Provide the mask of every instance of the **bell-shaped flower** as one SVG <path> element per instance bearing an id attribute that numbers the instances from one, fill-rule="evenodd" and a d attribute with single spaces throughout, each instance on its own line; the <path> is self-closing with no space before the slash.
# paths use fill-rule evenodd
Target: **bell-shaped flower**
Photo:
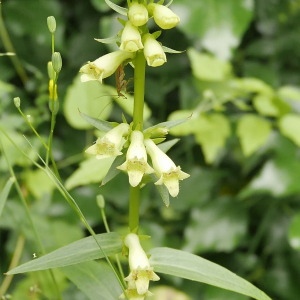
<path id="1" fill-rule="evenodd" d="M 84 73 L 81 76 L 81 82 L 91 81 L 94 80 L 98 80 L 102 84 L 102 79 L 108 77 L 114 73 L 119 66 L 124 60 L 133 59 L 136 53 L 119 50 L 114 52 L 107 54 L 99 58 L 92 62 L 88 62 L 86 65 L 82 66 L 79 72 Z"/>
<path id="2" fill-rule="evenodd" d="M 136 27 L 141 26 L 147 23 L 148 19 L 148 11 L 146 7 L 142 4 L 140 4 L 136 1 L 134 1 L 129 7 L 128 14 L 128 18 L 131 23 Z"/>
<path id="3" fill-rule="evenodd" d="M 144 55 L 147 61 L 148 66 L 157 67 L 162 65 L 167 61 L 166 56 L 161 45 L 160 44 L 151 34 L 147 33 L 148 34 L 145 34 L 143 38 L 144 50 Z"/>
<path id="4" fill-rule="evenodd" d="M 141 40 L 141 36 L 137 27 L 133 25 L 130 21 L 127 21 L 123 30 L 121 37 L 121 41 L 120 50 L 121 50 L 129 52 L 135 52 L 139 50 L 144 48 L 144 47 Z"/>
<path id="5" fill-rule="evenodd" d="M 121 149 L 124 141 L 123 136 L 128 135 L 129 125 L 125 123 L 122 123 L 117 126 L 105 134 L 102 138 L 98 138 L 95 144 L 89 147 L 85 152 L 91 154 L 96 155 L 96 159 L 101 159 L 115 156 L 122 155 Z"/>
<path id="6" fill-rule="evenodd" d="M 131 142 L 126 155 L 126 161 L 121 165 L 117 168 L 124 171 L 128 172 L 130 186 L 136 187 L 141 181 L 144 174 L 154 173 L 153 167 L 152 169 L 147 162 L 147 153 L 143 142 L 144 138 L 143 133 L 139 131 L 133 131 L 131 135 Z"/>
<path id="7" fill-rule="evenodd" d="M 180 22 L 180 18 L 171 10 L 167 7 L 160 4 L 152 3 L 150 3 L 147 7 L 148 11 L 151 17 L 153 15 L 155 23 L 160 27 L 163 29 L 170 29 L 174 27 Z"/>
<path id="8" fill-rule="evenodd" d="M 149 282 L 150 280 L 154 281 L 158 281 L 160 279 L 157 274 L 153 272 L 153 268 L 150 265 L 149 260 L 146 254 L 140 244 L 139 237 L 133 233 L 129 233 L 125 238 L 124 243 L 129 249 L 129 262 L 130 272 L 129 276 L 124 279 L 128 282 L 128 291 L 132 291 L 134 294 L 136 289 L 137 294 L 142 296 L 146 296 L 148 292 Z M 138 298 L 132 298 L 135 299 L 140 299 Z"/>
<path id="9" fill-rule="evenodd" d="M 160 179 L 154 184 L 159 185 L 164 184 L 167 188 L 169 192 L 172 197 L 176 197 L 179 192 L 179 180 L 187 179 L 190 175 L 182 171 L 179 165 L 177 168 L 173 161 L 161 150 L 156 145 L 151 139 L 146 139 L 144 142 L 146 149 L 148 153 L 151 157 L 153 166 L 156 174 Z"/>

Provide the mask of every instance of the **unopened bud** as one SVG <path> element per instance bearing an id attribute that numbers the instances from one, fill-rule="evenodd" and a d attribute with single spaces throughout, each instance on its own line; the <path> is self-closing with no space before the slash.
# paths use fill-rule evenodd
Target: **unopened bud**
<path id="1" fill-rule="evenodd" d="M 20 106 L 20 98 L 18 97 L 16 97 L 12 100 L 14 100 L 14 103 L 17 108 L 21 107 Z"/>
<path id="2" fill-rule="evenodd" d="M 104 195 L 99 194 L 101 195 L 97 195 L 96 199 L 97 203 L 98 206 L 102 209 L 104 209 L 105 205 L 105 200 L 103 196 Z"/>
<path id="3" fill-rule="evenodd" d="M 52 55 L 52 65 L 55 72 L 58 73 L 61 71 L 62 65 L 62 61 L 61 56 L 59 52 L 54 52 Z"/>
<path id="4" fill-rule="evenodd" d="M 56 30 L 56 21 L 54 17 L 55 16 L 49 16 L 47 19 L 47 23 L 49 31 L 52 33 L 54 33 Z"/>
<path id="5" fill-rule="evenodd" d="M 54 70 L 52 65 L 52 61 L 49 61 L 47 65 L 48 76 L 50 80 L 51 78 L 52 80 L 54 79 L 53 76 Z"/>

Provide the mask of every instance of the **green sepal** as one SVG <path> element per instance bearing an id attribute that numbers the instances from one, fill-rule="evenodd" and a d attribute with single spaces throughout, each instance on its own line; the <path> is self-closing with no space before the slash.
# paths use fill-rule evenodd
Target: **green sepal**
<path id="1" fill-rule="evenodd" d="M 161 35 L 162 31 L 160 30 L 161 31 L 157 31 L 153 33 L 152 32 L 152 36 L 156 39 Z"/>
<path id="2" fill-rule="evenodd" d="M 153 126 L 149 127 L 148 128 L 144 130 L 144 134 L 145 134 L 150 130 L 160 127 L 164 127 L 169 129 L 173 127 L 177 126 L 191 119 L 192 115 L 190 117 L 176 120 L 169 121 L 160 123 Z"/>
<path id="3" fill-rule="evenodd" d="M 127 16 L 128 9 L 121 7 L 115 4 L 109 0 L 105 0 L 106 3 L 109 7 L 117 12 L 122 15 Z"/>
<path id="4" fill-rule="evenodd" d="M 180 51 L 169 48 L 165 46 L 162 46 L 163 51 L 166 53 L 179 54 L 184 52 L 187 50 Z"/>
<path id="5" fill-rule="evenodd" d="M 90 124 L 96 128 L 102 131 L 107 132 L 114 128 L 116 126 L 112 125 L 115 123 L 112 123 L 102 120 L 91 117 L 85 114 L 80 111 L 79 112 L 79 113 L 83 119 L 84 119 Z M 117 125 L 119 125 L 118 122 Z"/>
<path id="6" fill-rule="evenodd" d="M 128 123 L 124 114 L 122 112 L 122 119 L 123 123 L 128 124 Z"/>
<path id="7" fill-rule="evenodd" d="M 169 192 L 166 186 L 164 184 L 162 185 L 155 185 L 163 201 L 167 208 L 168 207 L 169 207 L 170 202 L 169 197 Z M 154 174 L 150 174 L 151 179 L 152 177 L 153 182 L 156 182 L 160 179 Z"/>
<path id="8" fill-rule="evenodd" d="M 166 139 L 164 138 L 154 138 L 156 139 L 152 139 L 152 140 L 156 145 L 161 143 Z"/>
<path id="9" fill-rule="evenodd" d="M 168 7 L 172 4 L 173 0 L 170 0 L 168 4 L 164 5 L 167 7 Z"/>
<path id="10" fill-rule="evenodd" d="M 116 19 L 119 21 L 119 24 L 120 22 L 122 26 L 123 24 L 124 28 L 126 24 L 126 20 L 119 18 Z"/>
<path id="11" fill-rule="evenodd" d="M 108 44 L 119 42 L 120 42 L 120 37 L 117 35 L 107 38 L 103 39 L 98 39 L 94 38 L 94 40 L 101 43 Z"/>

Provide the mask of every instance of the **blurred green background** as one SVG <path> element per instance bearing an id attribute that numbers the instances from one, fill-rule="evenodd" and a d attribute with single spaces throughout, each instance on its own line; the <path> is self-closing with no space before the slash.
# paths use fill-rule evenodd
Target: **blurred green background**
<path id="1" fill-rule="evenodd" d="M 171 200 L 170 208 L 166 208 L 152 183 L 142 189 L 141 211 L 141 232 L 153 237 L 145 244 L 146 248 L 166 246 L 181 249 L 198 254 L 227 268 L 253 283 L 275 300 L 299 300 L 300 294 L 300 52 L 300 2 L 296 0 L 175 0 L 170 8 L 181 17 L 181 22 L 175 29 L 164 31 L 159 39 L 166 47 L 186 51 L 181 54 L 167 54 L 167 63 L 160 68 L 146 68 L 146 101 L 148 105 L 145 125 L 150 126 L 160 122 L 192 116 L 189 121 L 171 130 L 169 139 L 180 137 L 179 142 L 167 153 L 191 177 L 182 182 L 179 197 Z M 98 161 L 85 155 L 84 151 L 100 134 L 80 117 L 77 109 L 93 117 L 120 122 L 122 111 L 131 122 L 131 98 L 126 99 L 100 96 L 116 94 L 114 76 L 106 79 L 103 86 L 96 82 L 81 84 L 77 73 L 81 66 L 116 48 L 96 42 L 93 38 L 106 38 L 116 34 L 122 28 L 116 19 L 117 15 L 101 0 L 72 1 L 40 0 L 2 0 L 2 16 L 10 38 L 26 75 L 20 78 L 9 56 L 0 56 L 0 125 L 21 149 L 37 161 L 37 157 L 23 137 L 24 134 L 44 157 L 45 151 L 14 106 L 13 97 L 20 97 L 23 111 L 46 142 L 50 127 L 47 63 L 51 58 L 51 39 L 46 20 L 51 15 L 56 17 L 55 50 L 62 54 L 63 67 L 58 80 L 59 111 L 54 135 L 53 152 L 63 181 L 97 233 L 105 232 L 95 195 L 102 193 L 105 197 L 107 218 L 112 230 L 125 234 L 128 224 L 128 177 L 121 173 L 112 181 L 100 188 L 100 184 L 112 160 Z M 87 234 L 76 214 L 57 191 L 45 174 L 37 169 L 0 133 L 4 149 L 13 165 L 23 192 L 47 252 L 81 238 Z M 17 193 L 12 189 L 0 219 L 0 284 L 4 278 L 20 235 L 24 235 L 26 240 L 20 262 L 27 262 L 37 250 L 29 224 Z M 177 299 L 229 300 L 246 300 L 248 297 L 205 285 L 161 275 L 154 300 Z M 53 293 L 44 275 L 34 273 L 15 276 L 8 292 L 15 299 L 53 299 Z M 65 300 L 89 299 L 60 273 L 59 284 Z M 10 177 L 4 157 L 0 151 L 0 191 Z M 127 80 L 133 75 L 129 64 L 125 69 Z M 0 39 L 0 54 L 7 51 Z M 158 30 L 154 22 L 150 22 L 152 32 Z M 160 285 L 172 286 L 177 290 L 168 290 Z M 133 91 L 133 83 L 129 83 L 128 90 Z M 126 5 L 125 1 L 115 1 L 120 5 Z"/>

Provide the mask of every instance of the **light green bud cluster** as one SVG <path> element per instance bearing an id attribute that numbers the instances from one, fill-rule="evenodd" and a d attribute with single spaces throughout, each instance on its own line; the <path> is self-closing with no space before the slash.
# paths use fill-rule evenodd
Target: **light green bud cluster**
<path id="1" fill-rule="evenodd" d="M 163 65 L 167 60 L 164 49 L 160 43 L 156 40 L 160 34 L 160 32 L 158 32 L 151 34 L 147 27 L 148 20 L 153 17 L 157 25 L 163 29 L 170 29 L 174 27 L 180 22 L 180 18 L 167 7 L 161 4 L 153 3 L 153 0 L 149 3 L 145 0 L 128 0 L 128 7 L 126 15 L 127 20 L 119 19 L 120 22 L 124 27 L 118 34 L 116 41 L 120 50 L 103 56 L 81 67 L 80 72 L 84 74 L 80 77 L 82 82 L 96 80 L 101 83 L 104 78 L 111 76 L 122 62 L 128 63 L 126 62 L 134 61 L 136 51 L 144 51 L 144 55 L 148 65 L 152 67 L 157 67 Z M 96 40 L 105 43 L 109 40 L 113 40 L 111 38 L 103 40 Z M 116 9 L 116 5 L 110 7 Z"/>

